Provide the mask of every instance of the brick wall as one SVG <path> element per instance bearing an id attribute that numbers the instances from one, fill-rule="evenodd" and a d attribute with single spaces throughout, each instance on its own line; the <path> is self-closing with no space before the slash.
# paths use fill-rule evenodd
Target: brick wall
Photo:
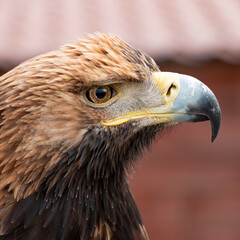
<path id="1" fill-rule="evenodd" d="M 159 135 L 153 144 L 150 152 L 146 153 L 142 162 L 130 179 L 131 187 L 140 210 L 146 227 L 151 240 L 240 240 L 240 131 L 239 127 L 240 121 L 240 65 L 232 65 L 215 61 L 213 62 L 190 66 L 177 65 L 172 63 L 165 63 L 160 65 L 162 71 L 174 71 L 191 75 L 198 78 L 209 86 L 217 96 L 222 109 L 222 124 L 219 135 L 213 145 L 210 140 L 211 133 L 210 122 L 196 123 L 186 123 L 165 132 L 164 136 Z"/>

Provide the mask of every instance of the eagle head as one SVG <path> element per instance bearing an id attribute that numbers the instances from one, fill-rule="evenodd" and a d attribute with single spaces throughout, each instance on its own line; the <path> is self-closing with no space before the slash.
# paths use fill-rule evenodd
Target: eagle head
<path id="1" fill-rule="evenodd" d="M 212 127 L 212 141 L 216 138 L 220 126 L 221 114 L 217 99 L 208 87 L 195 78 L 177 73 L 161 72 L 153 59 L 144 53 L 131 47 L 121 39 L 113 35 L 95 34 L 66 45 L 57 50 L 36 57 L 21 64 L 0 78 L 0 202 L 0 233 L 9 239 L 147 239 L 147 235 L 127 182 L 127 170 L 131 168 L 144 147 L 148 146 L 155 135 L 167 127 L 183 122 L 194 122 L 210 120 Z"/>

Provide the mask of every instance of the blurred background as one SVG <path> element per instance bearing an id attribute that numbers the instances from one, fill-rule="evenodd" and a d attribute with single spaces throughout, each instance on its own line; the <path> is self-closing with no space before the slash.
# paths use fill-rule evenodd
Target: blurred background
<path id="1" fill-rule="evenodd" d="M 212 145 L 210 139 L 210 123 L 186 124 L 181 125 L 163 135 L 159 135 L 153 144 L 150 152 L 146 152 L 140 165 L 130 177 L 130 185 L 143 218 L 150 240 L 240 240 L 240 234 L 240 73 L 240 0 L 50 0 L 0 0 L 0 73 L 3 74 L 21 62 L 38 54 L 53 50 L 65 43 L 93 32 L 115 33 L 135 47 L 143 50 L 153 57 L 163 71 L 171 71 L 188 74 L 198 78 L 210 87 L 216 95 L 222 108 L 222 126 L 218 137 Z"/>

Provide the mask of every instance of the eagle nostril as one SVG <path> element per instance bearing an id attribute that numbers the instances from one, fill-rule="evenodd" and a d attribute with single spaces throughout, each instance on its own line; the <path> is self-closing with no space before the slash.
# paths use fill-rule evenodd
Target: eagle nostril
<path id="1" fill-rule="evenodd" d="M 172 93 L 172 91 L 174 91 L 177 87 L 173 84 L 172 83 L 168 89 L 167 93 L 166 94 L 167 97 L 170 97 Z"/>

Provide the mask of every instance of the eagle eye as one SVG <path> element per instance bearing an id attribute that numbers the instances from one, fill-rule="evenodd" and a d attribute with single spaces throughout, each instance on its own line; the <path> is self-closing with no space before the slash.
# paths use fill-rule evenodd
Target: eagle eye
<path id="1" fill-rule="evenodd" d="M 89 89 L 85 92 L 85 98 L 90 102 L 96 104 L 101 104 L 105 103 L 115 96 L 117 94 L 116 90 L 112 88 L 112 87 L 108 85 L 103 85 L 105 86 L 94 86 Z"/>

